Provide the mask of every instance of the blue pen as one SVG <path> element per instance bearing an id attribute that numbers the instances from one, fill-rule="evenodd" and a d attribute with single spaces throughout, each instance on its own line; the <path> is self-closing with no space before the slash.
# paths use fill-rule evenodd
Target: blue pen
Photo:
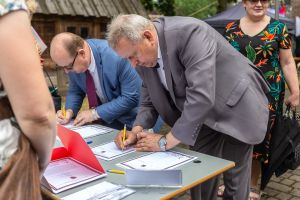
<path id="1" fill-rule="evenodd" d="M 87 144 L 92 144 L 94 142 L 92 141 L 86 141 Z"/>

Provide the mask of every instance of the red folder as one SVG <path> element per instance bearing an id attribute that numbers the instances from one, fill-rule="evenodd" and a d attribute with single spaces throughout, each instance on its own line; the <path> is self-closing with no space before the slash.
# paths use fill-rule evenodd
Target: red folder
<path id="1" fill-rule="evenodd" d="M 57 125 L 57 133 L 64 147 L 54 148 L 52 154 L 51 161 L 59 159 L 66 157 L 70 157 L 104 174 L 104 170 L 99 162 L 90 148 L 80 135 L 76 132 L 70 129 L 68 129 L 60 125 Z"/>
<path id="2" fill-rule="evenodd" d="M 53 148 L 52 154 L 51 161 L 54 161 L 66 158 L 73 160 L 89 168 L 94 171 L 100 174 L 96 176 L 91 179 L 72 184 L 62 188 L 58 188 L 52 187 L 52 183 L 47 180 L 46 172 L 44 175 L 42 182 L 43 185 L 54 193 L 58 193 L 76 186 L 95 180 L 102 177 L 106 176 L 105 172 L 101 165 L 90 148 L 80 135 L 76 132 L 72 130 L 66 128 L 60 125 L 57 125 L 57 133 L 64 147 Z"/>

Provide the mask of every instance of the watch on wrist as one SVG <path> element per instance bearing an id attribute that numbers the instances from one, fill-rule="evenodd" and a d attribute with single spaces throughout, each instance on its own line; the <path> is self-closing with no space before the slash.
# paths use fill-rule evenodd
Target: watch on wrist
<path id="1" fill-rule="evenodd" d="M 158 142 L 160 149 L 160 151 L 166 151 L 166 149 L 167 141 L 165 136 L 162 136 Z"/>

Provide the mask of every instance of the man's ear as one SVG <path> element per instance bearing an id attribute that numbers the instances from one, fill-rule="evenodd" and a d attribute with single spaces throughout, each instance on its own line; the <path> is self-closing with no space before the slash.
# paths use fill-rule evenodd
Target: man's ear
<path id="1" fill-rule="evenodd" d="M 154 36 L 152 32 L 148 30 L 145 30 L 143 33 L 143 37 L 150 41 L 151 43 L 154 39 Z"/>
<path id="2" fill-rule="evenodd" d="M 83 49 L 79 49 L 78 52 L 80 54 L 84 57 L 86 56 L 86 53 L 84 49 L 82 48 Z"/>

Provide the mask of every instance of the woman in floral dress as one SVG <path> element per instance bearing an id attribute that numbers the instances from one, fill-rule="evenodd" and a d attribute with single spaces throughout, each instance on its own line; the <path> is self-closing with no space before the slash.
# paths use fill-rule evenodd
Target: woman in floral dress
<path id="1" fill-rule="evenodd" d="M 265 139 L 261 144 L 254 146 L 251 183 L 251 187 L 250 199 L 259 199 L 259 194 L 257 185 L 261 169 L 261 164 L 268 162 L 269 150 L 269 144 L 272 133 L 272 128 L 276 115 L 280 115 L 283 111 L 283 106 L 285 90 L 285 82 L 286 82 L 291 93 L 285 103 L 290 105 L 294 109 L 299 103 L 299 89 L 297 73 L 291 50 L 291 42 L 286 25 L 281 22 L 266 15 L 266 12 L 269 5 L 269 0 L 242 0 L 246 11 L 246 16 L 237 21 L 232 22 L 227 25 L 225 29 L 225 37 L 231 45 L 245 56 L 251 61 L 263 72 L 264 76 L 271 86 L 269 107 L 270 113 L 270 117 L 268 129 Z"/>

